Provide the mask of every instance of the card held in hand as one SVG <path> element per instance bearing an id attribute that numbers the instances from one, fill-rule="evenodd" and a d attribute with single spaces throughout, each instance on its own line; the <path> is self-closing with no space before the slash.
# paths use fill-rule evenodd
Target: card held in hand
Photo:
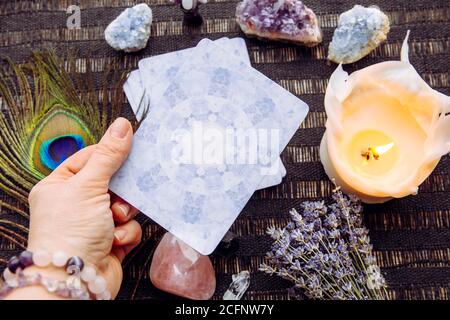
<path id="1" fill-rule="evenodd" d="M 281 152 L 306 116 L 308 108 L 305 103 L 242 61 L 231 55 L 217 44 L 207 40 L 201 42 L 191 53 L 190 57 L 172 74 L 168 74 L 168 81 L 152 87 L 152 104 L 151 115 L 142 124 L 135 136 L 132 150 L 127 161 L 111 181 L 110 189 L 177 237 L 202 254 L 207 255 L 212 253 L 264 178 L 261 172 L 269 174 Z M 279 170 L 275 170 L 272 174 L 278 174 Z"/>

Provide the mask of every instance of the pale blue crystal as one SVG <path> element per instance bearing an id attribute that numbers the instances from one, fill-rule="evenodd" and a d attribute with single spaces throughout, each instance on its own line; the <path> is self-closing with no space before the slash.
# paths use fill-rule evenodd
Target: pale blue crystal
<path id="1" fill-rule="evenodd" d="M 148 40 L 150 36 L 152 20 L 152 11 L 148 5 L 143 3 L 127 9 L 120 14 L 105 30 L 105 39 L 110 46 L 117 50 L 122 50 L 126 52 L 131 52 L 138 51 L 146 47 Z"/>
<path id="2" fill-rule="evenodd" d="M 329 49 L 329 59 L 337 63 L 352 63 L 357 61 L 368 54 L 378 46 L 381 42 L 385 40 L 389 29 L 389 21 L 387 16 L 377 7 L 372 7 L 366 8 L 357 4 L 355 7 L 341 15 L 339 19 L 338 27 L 335 31 Z"/>

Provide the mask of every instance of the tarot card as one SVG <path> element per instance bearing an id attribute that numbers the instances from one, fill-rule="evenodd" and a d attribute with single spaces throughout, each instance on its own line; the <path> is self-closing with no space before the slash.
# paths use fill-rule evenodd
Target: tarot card
<path id="1" fill-rule="evenodd" d="M 154 96 L 154 88 L 161 84 L 169 82 L 168 77 L 173 76 L 182 65 L 184 61 L 188 60 L 194 48 L 174 52 L 165 54 L 141 60 L 139 64 L 139 70 L 133 71 L 130 75 L 124 87 L 124 89 L 135 113 L 139 113 L 138 108 L 141 101 L 145 104 L 151 103 L 151 97 Z M 232 55 L 240 60 L 244 63 L 250 65 L 250 62 L 245 41 L 241 38 L 236 38 L 230 39 L 226 38 L 221 38 L 213 42 L 222 47 L 227 53 Z M 270 174 L 265 175 L 258 189 L 263 189 L 280 183 L 285 175 L 286 171 L 280 159 L 273 167 L 281 169 L 274 174 L 273 170 L 268 171 Z"/>
<path id="2" fill-rule="evenodd" d="M 305 103 L 251 67 L 211 42 L 205 41 L 194 50 L 190 58 L 174 72 L 167 74 L 169 81 L 156 84 L 153 88 L 151 116 L 145 120 L 136 134 L 132 151 L 127 161 L 111 182 L 110 189 L 177 237 L 204 255 L 210 254 L 216 247 L 262 181 L 261 170 L 269 170 L 279 158 L 279 154 L 306 116 L 308 108 Z M 235 141 L 248 132 L 257 132 L 257 160 L 242 162 L 236 160 L 242 155 L 247 160 L 251 158 L 253 148 L 247 148 L 246 138 L 230 147 L 219 138 L 228 137 L 230 127 L 235 135 L 231 140 Z M 269 145 L 259 138 L 260 132 L 271 135 Z M 211 137 L 216 139 L 213 143 L 197 148 L 195 144 L 211 142 Z M 205 154 L 209 155 L 213 162 L 205 161 Z M 210 135 L 203 135 L 209 129 Z"/>

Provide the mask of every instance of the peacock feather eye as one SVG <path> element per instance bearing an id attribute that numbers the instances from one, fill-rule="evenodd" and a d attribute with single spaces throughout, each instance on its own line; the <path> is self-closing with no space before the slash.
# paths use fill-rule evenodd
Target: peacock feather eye
<path id="1" fill-rule="evenodd" d="M 43 142 L 40 149 L 40 160 L 42 164 L 49 169 L 52 170 L 56 169 L 59 165 L 72 155 L 85 147 L 86 145 L 83 139 L 80 135 L 76 134 L 69 134 L 65 135 L 62 135 Z"/>
<path id="2" fill-rule="evenodd" d="M 96 143 L 95 135 L 91 128 L 82 119 L 80 114 L 74 110 L 70 110 L 61 104 L 54 104 L 37 122 L 34 127 L 32 136 L 28 144 L 30 149 L 29 154 L 29 158 L 30 168 L 39 176 L 45 176 L 47 175 L 69 157 L 86 146 Z"/>
<path id="3" fill-rule="evenodd" d="M 74 56 L 69 55 L 67 62 L 61 61 L 51 49 L 41 52 L 34 52 L 27 64 L 19 65 L 8 59 L 5 68 L 0 68 L 0 212 L 11 211 L 20 215 L 25 219 L 19 224 L 15 220 L 0 219 L 0 236 L 4 235 L 9 239 L 26 247 L 25 241 L 27 228 L 25 223 L 28 218 L 28 194 L 34 185 L 49 174 L 66 159 L 82 148 L 97 143 L 109 126 L 120 114 L 124 104 L 122 87 L 128 72 L 119 65 L 103 65 L 100 69 L 105 70 L 102 82 L 98 84 L 92 73 L 92 61 L 88 57 L 83 71 L 78 70 Z M 143 106 L 142 119 L 133 121 L 135 130 L 147 113 L 149 106 Z M 14 200 L 7 202 L 3 200 L 3 194 Z"/>

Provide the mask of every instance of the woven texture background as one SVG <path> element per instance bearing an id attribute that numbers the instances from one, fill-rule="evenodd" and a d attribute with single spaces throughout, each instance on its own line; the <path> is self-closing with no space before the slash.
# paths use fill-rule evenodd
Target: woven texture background
<path id="1" fill-rule="evenodd" d="M 254 67 L 308 103 L 311 112 L 282 154 L 282 159 L 287 169 L 287 175 L 280 185 L 256 192 L 232 228 L 239 237 L 239 248 L 236 254 L 228 258 L 213 254 L 212 259 L 217 275 L 218 283 L 215 300 L 221 297 L 231 281 L 231 275 L 242 270 L 251 270 L 251 284 L 245 299 L 286 299 L 289 284 L 279 278 L 267 276 L 256 271 L 272 241 L 264 233 L 269 225 L 282 226 L 287 222 L 289 208 L 300 206 L 301 201 L 327 198 L 330 194 L 332 187 L 319 161 L 319 144 L 324 131 L 326 116 L 323 105 L 324 94 L 328 79 L 336 66 L 326 62 L 327 48 L 340 13 L 351 8 L 356 0 L 306 0 L 307 4 L 318 14 L 324 33 L 324 44 L 312 49 L 290 45 L 247 40 L 250 57 Z M 233 19 L 237 0 L 212 0 L 201 8 L 205 22 L 201 28 L 183 28 L 181 10 L 166 0 L 142 1 L 150 4 L 154 14 L 151 39 L 147 48 L 137 54 L 127 55 L 113 51 L 103 39 L 104 28 L 125 8 L 141 1 L 122 0 L 62 1 L 0 0 L 0 58 L 9 57 L 18 62 L 24 62 L 32 50 L 52 46 L 62 54 L 69 49 L 77 49 L 80 66 L 89 54 L 99 64 L 116 62 L 123 68 L 135 68 L 141 58 L 194 46 L 204 37 L 212 38 L 243 36 Z M 390 286 L 389 293 L 395 299 L 450 299 L 450 156 L 445 156 L 431 177 L 421 186 L 419 195 L 392 201 L 383 205 L 365 206 L 365 223 L 369 229 L 376 256 Z M 446 0 L 358 0 L 359 4 L 367 5 L 376 4 L 389 15 L 392 25 L 388 40 L 368 57 L 345 68 L 350 72 L 381 61 L 399 58 L 401 44 L 407 30 L 411 30 L 411 61 L 426 81 L 437 90 L 449 95 L 450 45 L 450 2 Z M 144 231 L 144 241 L 125 263 L 125 279 L 119 299 L 174 299 L 153 287 L 149 280 L 149 269 L 152 252 L 164 231 L 147 219 L 140 216 Z M 82 27 L 79 31 L 66 29 L 67 7 L 73 4 L 80 5 Z M 21 247 L 4 237 L 0 241 L 0 269 L 4 268 L 6 259 Z M 7 208 L 2 208 L 2 213 L 7 213 Z"/>

